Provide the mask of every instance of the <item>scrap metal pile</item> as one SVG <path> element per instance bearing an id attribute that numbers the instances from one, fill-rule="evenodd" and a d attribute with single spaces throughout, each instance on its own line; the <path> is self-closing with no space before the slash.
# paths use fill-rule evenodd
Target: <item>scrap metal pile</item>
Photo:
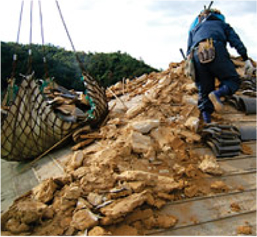
<path id="1" fill-rule="evenodd" d="M 226 192 L 231 188 L 221 181 L 215 181 L 207 178 L 214 175 L 223 175 L 214 155 L 198 155 L 194 148 L 204 145 L 198 132 L 203 126 L 196 103 L 197 97 L 197 91 L 192 82 L 183 75 L 184 62 L 170 64 L 168 69 L 159 73 L 152 73 L 133 80 L 127 80 L 125 84 L 120 82 L 109 88 L 107 95 L 110 99 L 114 96 L 125 95 L 119 99 L 115 99 L 110 102 L 109 121 L 96 132 L 84 134 L 84 138 L 91 139 L 92 144 L 80 150 L 73 152 L 66 160 L 65 168 L 66 174 L 60 177 L 48 179 L 15 201 L 8 211 L 2 214 L 1 222 L 2 230 L 2 235 L 129 235 L 142 235 L 147 234 L 149 230 L 156 228 L 171 228 L 180 220 L 175 216 L 161 213 L 160 210 L 166 203 L 193 197 L 209 195 L 220 192 Z M 214 114 L 214 121 L 219 122 L 225 122 L 218 114 Z"/>

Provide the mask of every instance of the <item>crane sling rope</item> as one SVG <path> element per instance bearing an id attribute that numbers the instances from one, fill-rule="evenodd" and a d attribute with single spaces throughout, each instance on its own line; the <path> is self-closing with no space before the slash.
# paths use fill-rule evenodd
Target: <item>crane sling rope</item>
<path id="1" fill-rule="evenodd" d="M 57 115 L 45 99 L 42 87 L 37 84 L 33 73 L 29 73 L 32 71 L 32 54 L 30 49 L 29 56 L 28 67 L 28 74 L 24 78 L 20 86 L 16 97 L 7 113 L 7 115 L 1 124 L 2 131 L 1 136 L 1 158 L 11 161 L 22 161 L 31 160 L 41 155 L 70 134 L 74 131 L 82 126 L 90 125 L 90 127 L 100 124 L 105 118 L 108 113 L 108 105 L 105 93 L 105 89 L 100 86 L 97 81 L 92 78 L 85 70 L 77 54 L 76 55 L 77 60 L 82 71 L 82 79 L 84 86 L 84 96 L 88 103 L 90 108 L 83 112 L 87 115 L 82 121 L 72 122 L 63 121 L 62 117 Z M 39 7 L 41 30 L 42 43 L 44 46 L 44 39 L 43 18 L 40 0 L 39 1 Z M 69 39 L 75 52 L 75 48 L 70 36 L 57 0 L 55 0 Z M 29 35 L 30 47 L 32 44 L 32 23 L 33 1 L 31 1 L 30 8 L 30 37 Z M 17 44 L 19 41 L 23 8 L 23 0 L 22 3 L 17 37 Z M 45 86 L 49 85 L 50 77 L 47 78 Z M 48 76 L 48 71 L 45 71 L 45 76 Z M 44 62 L 46 66 L 46 59 L 44 55 Z"/>

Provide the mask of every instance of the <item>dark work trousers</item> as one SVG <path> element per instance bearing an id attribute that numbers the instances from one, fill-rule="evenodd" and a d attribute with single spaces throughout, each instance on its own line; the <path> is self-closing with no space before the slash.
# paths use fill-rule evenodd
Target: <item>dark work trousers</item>
<path id="1" fill-rule="evenodd" d="M 205 111 L 211 114 L 214 110 L 214 107 L 211 101 L 209 100 L 208 95 L 211 92 L 215 90 L 215 77 L 220 81 L 220 86 L 227 85 L 230 90 L 230 95 L 234 94 L 239 88 L 241 82 L 239 76 L 236 71 L 233 63 L 230 58 L 229 54 L 224 43 L 214 41 L 215 51 L 215 58 L 212 62 L 205 64 L 201 64 L 198 58 L 197 53 L 197 49 L 195 50 L 194 55 L 194 61 L 196 76 L 196 85 L 199 91 L 198 96 L 198 107 L 201 112 Z"/>

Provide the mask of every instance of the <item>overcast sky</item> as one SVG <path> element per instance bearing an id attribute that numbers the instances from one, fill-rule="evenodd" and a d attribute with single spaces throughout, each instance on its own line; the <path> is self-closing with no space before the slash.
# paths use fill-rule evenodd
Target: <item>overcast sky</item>
<path id="1" fill-rule="evenodd" d="M 182 59 L 179 48 L 186 50 L 188 31 L 190 25 L 198 13 L 202 10 L 204 5 L 208 5 L 211 1 L 185 1 L 163 0 L 58 0 L 73 42 L 77 51 L 94 52 L 114 52 L 118 51 L 125 52 L 138 59 L 142 59 L 146 63 L 156 68 L 167 69 L 170 62 L 180 62 Z M 213 7 L 219 9 L 226 16 L 226 22 L 230 24 L 239 35 L 247 48 L 249 56 L 256 60 L 257 58 L 257 44 L 256 29 L 257 15 L 256 6 L 257 1 L 235 1 L 218 0 L 214 2 Z M 60 18 L 56 5 L 55 0 L 41 0 L 43 14 L 44 32 L 45 43 L 49 43 L 71 50 L 71 47 Z M 1 41 L 10 42 L 15 42 L 17 37 L 18 23 L 21 5 L 21 0 L 0 0 L 0 9 Z M 21 31 L 20 36 L 20 43 L 29 44 L 29 30 L 30 0 L 24 0 L 24 6 Z M 41 43 L 41 39 L 39 15 L 38 0 L 33 0 L 33 43 Z M 229 49 L 232 55 L 238 56 L 236 51 Z"/>

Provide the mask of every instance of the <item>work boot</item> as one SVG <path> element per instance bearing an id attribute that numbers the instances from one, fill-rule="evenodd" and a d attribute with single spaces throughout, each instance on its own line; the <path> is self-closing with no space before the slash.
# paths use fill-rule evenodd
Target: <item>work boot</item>
<path id="1" fill-rule="evenodd" d="M 205 123 L 211 123 L 211 114 L 205 111 L 203 111 L 202 114 L 203 119 Z"/>
<path id="2" fill-rule="evenodd" d="M 212 103 L 213 103 L 214 107 L 217 112 L 221 112 L 222 111 L 224 106 L 223 105 L 223 104 L 220 99 L 223 96 L 229 95 L 230 91 L 230 90 L 227 85 L 223 85 L 223 86 L 219 88 L 219 90 L 214 91 L 209 94 L 208 96 Z"/>

